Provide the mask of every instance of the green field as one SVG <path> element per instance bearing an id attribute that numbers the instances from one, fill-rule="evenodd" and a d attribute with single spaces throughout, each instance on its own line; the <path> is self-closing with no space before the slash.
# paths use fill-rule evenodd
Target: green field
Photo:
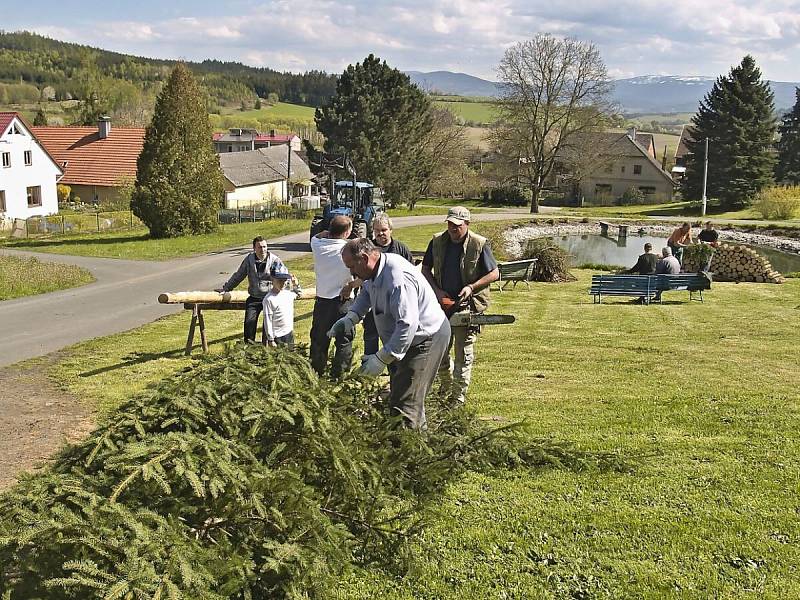
<path id="1" fill-rule="evenodd" d="M 410 541 L 411 561 L 400 571 L 366 567 L 346 574 L 325 597 L 341 599 L 648 598 L 791 598 L 800 596 L 797 566 L 800 523 L 797 518 L 797 483 L 800 478 L 800 397 L 800 371 L 796 358 L 800 279 L 781 285 L 715 283 L 703 303 L 689 302 L 687 292 L 671 292 L 663 305 L 640 306 L 623 299 L 593 306 L 587 292 L 591 271 L 575 271 L 579 281 L 568 284 L 535 284 L 493 295 L 493 312 L 516 314 L 514 326 L 485 327 L 479 341 L 470 401 L 484 417 L 499 423 L 525 418 L 534 437 L 570 442 L 587 451 L 615 452 L 631 466 L 629 472 L 578 472 L 558 466 L 531 472 L 513 471 L 467 475 L 449 487 L 424 536 Z M 130 332 L 84 343 L 69 349 L 51 374 L 78 397 L 105 411 L 148 383 L 176 372 L 189 362 L 182 354 L 189 317 L 186 311 Z M 220 311 L 205 316 L 213 352 L 241 335 L 241 313 Z M 396 231 L 415 250 L 421 250 L 438 225 Z M 298 340 L 308 340 L 311 304 L 303 301 L 296 307 Z M 309 258 L 289 265 L 305 285 L 313 284 Z"/>
<path id="2" fill-rule="evenodd" d="M 45 262 L 33 257 L 29 258 L 7 255 L 0 255 L 0 301 L 27 296 L 34 295 L 75 287 L 93 282 L 94 278 L 88 270 L 75 266 Z"/>
<path id="3" fill-rule="evenodd" d="M 254 109 L 243 111 L 233 108 L 224 108 L 221 114 L 265 121 L 294 120 L 307 122 L 309 124 L 313 124 L 314 120 L 315 108 L 311 107 L 288 103 L 283 102 L 279 102 L 274 105 L 268 105 L 265 101 L 260 109 Z"/>
<path id="4" fill-rule="evenodd" d="M 442 108 L 446 108 L 465 121 L 482 124 L 488 124 L 493 122 L 496 118 L 496 111 L 490 102 L 473 102 L 435 101 L 435 105 Z"/>

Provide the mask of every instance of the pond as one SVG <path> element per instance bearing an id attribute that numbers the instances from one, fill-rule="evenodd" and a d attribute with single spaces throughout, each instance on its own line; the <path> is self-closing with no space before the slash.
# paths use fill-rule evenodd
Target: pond
<path id="1" fill-rule="evenodd" d="M 666 246 L 666 237 L 661 237 L 649 235 L 630 235 L 625 239 L 618 240 L 618 238 L 596 235 L 574 235 L 551 238 L 555 243 L 566 250 L 573 256 L 572 264 L 577 265 L 588 263 L 598 263 L 631 267 L 636 263 L 639 255 L 643 253 L 644 244 L 650 242 L 653 246 L 653 251 L 659 254 L 662 247 Z M 760 254 L 768 259 L 776 270 L 782 273 L 787 273 L 800 271 L 800 255 L 785 252 L 762 246 L 751 246 Z"/>

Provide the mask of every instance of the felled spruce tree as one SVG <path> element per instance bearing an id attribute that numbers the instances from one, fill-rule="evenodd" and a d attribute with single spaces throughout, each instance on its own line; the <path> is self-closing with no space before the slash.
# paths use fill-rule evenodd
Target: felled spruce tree
<path id="1" fill-rule="evenodd" d="M 174 237 L 187 234 L 207 233 L 218 229 L 217 213 L 223 193 L 223 179 L 218 158 L 212 147 L 212 130 L 208 118 L 205 95 L 187 67 L 180 62 L 174 69 L 156 102 L 154 116 L 146 131 L 144 145 L 137 164 L 137 177 L 131 203 L 134 214 L 142 220 L 155 238 Z"/>
<path id="2" fill-rule="evenodd" d="M 703 173 L 705 154 L 705 138 L 709 139 L 707 193 L 708 198 L 718 198 L 725 209 L 746 206 L 758 192 L 772 183 L 775 159 L 771 150 L 776 128 L 774 112 L 774 96 L 767 82 L 761 80 L 761 73 L 752 57 L 748 55 L 726 76 L 720 76 L 699 106 L 698 111 L 692 119 L 693 140 L 688 142 L 687 175 L 684 181 L 684 196 L 689 199 L 700 199 L 702 195 Z"/>
<path id="3" fill-rule="evenodd" d="M 784 116 L 778 129 L 780 140 L 778 144 L 778 163 L 776 167 L 775 179 L 781 184 L 800 185 L 800 88 L 796 88 L 796 101 L 791 111 Z"/>

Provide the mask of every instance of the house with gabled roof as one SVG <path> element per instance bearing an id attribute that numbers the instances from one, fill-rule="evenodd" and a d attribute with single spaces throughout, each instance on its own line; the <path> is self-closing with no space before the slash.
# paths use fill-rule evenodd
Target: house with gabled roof
<path id="1" fill-rule="evenodd" d="M 559 157 L 558 180 L 567 183 L 561 191 L 588 204 L 607 205 L 617 203 L 629 189 L 635 188 L 643 195 L 647 203 L 669 202 L 673 199 L 674 183 L 671 175 L 662 169 L 653 152 L 639 143 L 637 133 L 630 131 L 626 133 L 604 132 L 590 132 L 574 135 L 562 149 Z"/>
<path id="2" fill-rule="evenodd" d="M 4 223 L 16 218 L 26 219 L 32 217 L 58 213 L 57 184 L 63 173 L 57 160 L 47 150 L 21 115 L 15 112 L 0 112 L 0 210 Z"/>
<path id="3" fill-rule="evenodd" d="M 266 134 L 251 128 L 230 128 L 227 133 L 213 133 L 213 140 L 214 150 L 217 154 L 245 151 L 249 151 L 283 145 L 289 145 L 294 152 L 299 152 L 302 146 L 300 137 L 295 134 L 276 134 L 275 129 Z"/>
<path id="4" fill-rule="evenodd" d="M 290 185 L 293 198 L 310 197 L 313 174 L 308 166 L 299 154 L 283 145 L 249 151 L 239 151 L 219 154 L 220 166 L 225 179 L 223 208 L 230 209 L 248 208 L 273 203 L 284 203 L 288 201 L 288 193 Z M 291 166 L 289 155 L 291 151 Z"/>
<path id="5" fill-rule="evenodd" d="M 102 116 L 96 127 L 84 126 L 74 126 L 62 127 L 48 126 L 32 127 L 33 132 L 63 168 L 64 174 L 61 183 L 70 186 L 72 193 L 87 203 L 109 204 L 119 199 L 123 188 L 135 180 L 137 172 L 137 160 L 144 144 L 145 128 L 112 127 L 111 119 Z"/>

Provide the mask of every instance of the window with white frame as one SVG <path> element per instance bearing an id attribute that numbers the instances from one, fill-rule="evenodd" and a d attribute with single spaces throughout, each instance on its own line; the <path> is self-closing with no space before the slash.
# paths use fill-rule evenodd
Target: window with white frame
<path id="1" fill-rule="evenodd" d="M 41 196 L 41 186 L 31 186 L 27 188 L 27 207 L 37 207 L 42 205 Z"/>
<path id="2" fill-rule="evenodd" d="M 7 168 L 11 166 L 11 156 L 10 152 L 3 152 L 2 155 L 2 167 Z"/>
<path id="3" fill-rule="evenodd" d="M 28 166 L 32 165 L 32 151 L 28 150 L 24 152 L 24 163 L 27 167 Z"/>

